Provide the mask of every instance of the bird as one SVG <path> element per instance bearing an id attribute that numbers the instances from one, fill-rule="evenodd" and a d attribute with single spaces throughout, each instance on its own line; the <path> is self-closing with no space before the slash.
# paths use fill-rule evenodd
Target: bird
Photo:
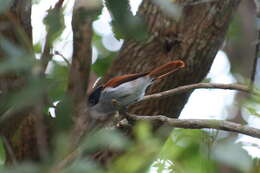
<path id="1" fill-rule="evenodd" d="M 95 88 L 91 93 L 88 98 L 88 103 L 90 110 L 96 112 L 93 114 L 108 114 L 116 112 L 116 106 L 113 102 L 113 100 L 117 101 L 121 106 L 126 107 L 132 104 L 137 102 L 143 98 L 148 87 L 156 81 L 159 81 L 169 75 L 185 67 L 185 63 L 181 60 L 174 60 L 160 66 L 151 71 L 142 73 L 128 74 L 120 76 L 115 77 L 111 79 L 107 82 Z"/>

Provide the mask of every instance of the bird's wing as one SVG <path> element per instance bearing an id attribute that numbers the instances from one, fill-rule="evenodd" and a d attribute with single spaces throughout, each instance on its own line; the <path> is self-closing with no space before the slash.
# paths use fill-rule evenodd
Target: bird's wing
<path id="1" fill-rule="evenodd" d="M 138 73 L 134 74 L 130 74 L 119 76 L 113 78 L 103 85 L 104 88 L 109 87 L 110 87 L 114 88 L 123 83 L 134 80 L 140 77 L 147 75 L 149 73 Z"/>
<path id="2" fill-rule="evenodd" d="M 176 61 L 171 61 L 165 64 L 158 67 L 151 71 L 148 75 L 152 78 L 156 80 L 156 79 L 160 79 L 167 76 L 180 69 L 185 67 L 185 63 L 181 60 L 174 60 Z"/>

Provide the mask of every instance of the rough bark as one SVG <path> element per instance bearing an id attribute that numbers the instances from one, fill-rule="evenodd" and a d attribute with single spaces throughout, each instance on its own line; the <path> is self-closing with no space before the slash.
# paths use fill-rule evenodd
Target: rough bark
<path id="1" fill-rule="evenodd" d="M 105 81 L 114 76 L 128 73 L 148 71 L 155 67 L 175 59 L 182 59 L 187 65 L 185 69 L 178 72 L 159 83 L 154 84 L 148 91 L 149 94 L 170 89 L 181 85 L 195 83 L 201 81 L 208 72 L 216 54 L 222 43 L 229 24 L 234 13 L 240 1 L 238 0 L 223 0 L 201 3 L 192 4 L 194 1 L 177 1 L 181 4 L 185 3 L 182 16 L 178 22 L 165 15 L 159 7 L 149 0 L 144 0 L 140 6 L 138 14 L 144 17 L 147 24 L 150 35 L 150 41 L 144 42 L 138 42 L 131 40 L 126 40 L 123 45 L 118 57 L 115 61 L 105 77 Z M 178 117 L 190 94 L 186 93 L 174 97 L 140 104 L 130 108 L 131 113 L 151 115 L 161 114 Z"/>

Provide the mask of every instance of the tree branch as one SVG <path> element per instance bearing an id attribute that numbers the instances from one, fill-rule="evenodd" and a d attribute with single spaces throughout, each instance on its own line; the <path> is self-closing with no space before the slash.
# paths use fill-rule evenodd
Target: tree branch
<path id="1" fill-rule="evenodd" d="M 70 66 L 69 80 L 68 87 L 68 93 L 72 101 L 73 105 L 73 116 L 75 124 L 71 134 L 71 150 L 74 150 L 78 144 L 81 138 L 85 133 L 88 127 L 90 118 L 86 102 L 86 94 L 88 83 L 90 68 L 92 61 L 91 57 L 92 55 L 92 48 L 91 44 L 93 31 L 92 28 L 92 23 L 95 18 L 101 10 L 102 5 L 102 1 L 84 0 L 76 0 L 74 4 L 72 21 L 73 39 L 73 49 L 72 62 Z"/>
<path id="2" fill-rule="evenodd" d="M 142 102 L 150 100 L 155 100 L 159 98 L 165 98 L 173 96 L 179 94 L 195 89 L 223 89 L 236 90 L 249 93 L 251 92 L 248 86 L 243 85 L 239 84 L 226 84 L 208 83 L 196 83 L 194 84 L 186 85 L 182 86 L 169 90 L 163 92 L 157 93 L 150 95 L 145 96 L 145 97 L 137 103 Z M 257 91 L 252 91 L 252 94 L 259 96 L 260 96 L 260 93 L 256 92 Z"/>
<path id="3" fill-rule="evenodd" d="M 158 121 L 161 123 L 165 123 L 173 127 L 179 128 L 190 129 L 202 129 L 206 128 L 213 129 L 222 130 L 226 131 L 239 133 L 258 138 L 260 138 L 260 129 L 255 128 L 224 120 L 203 119 L 181 119 L 169 118 L 163 115 L 151 116 L 136 115 L 127 113 L 128 118 L 137 121 L 141 121 L 139 120 L 146 121 Z"/>

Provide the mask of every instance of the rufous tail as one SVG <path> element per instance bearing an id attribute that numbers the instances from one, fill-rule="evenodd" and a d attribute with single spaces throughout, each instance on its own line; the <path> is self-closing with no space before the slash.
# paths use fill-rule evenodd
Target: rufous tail
<path id="1" fill-rule="evenodd" d="M 176 61 L 171 61 L 165 64 L 160 66 L 157 68 L 151 71 L 148 75 L 152 77 L 154 80 L 161 79 L 171 74 L 180 69 L 185 67 L 185 63 L 181 60 L 174 60 Z"/>

